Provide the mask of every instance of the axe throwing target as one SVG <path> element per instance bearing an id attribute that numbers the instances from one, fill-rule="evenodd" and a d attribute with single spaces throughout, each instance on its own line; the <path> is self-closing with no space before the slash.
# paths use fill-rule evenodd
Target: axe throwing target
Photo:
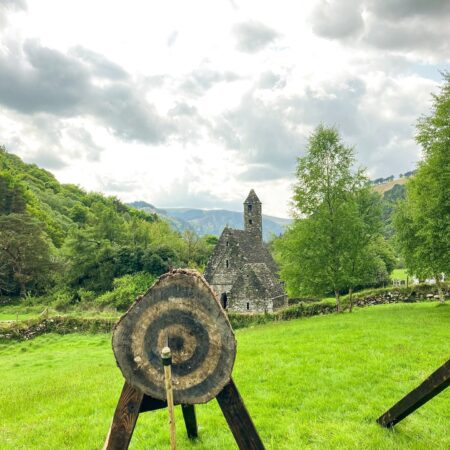
<path id="1" fill-rule="evenodd" d="M 213 291 L 198 272 L 183 269 L 177 269 L 159 278 L 143 297 L 137 300 L 117 324 L 113 333 L 113 349 L 117 363 L 127 381 L 144 393 L 157 399 L 165 400 L 164 372 L 161 360 L 161 350 L 167 346 L 172 350 L 172 363 L 173 391 L 175 404 L 189 404 L 206 403 L 217 395 L 230 380 L 236 353 L 236 342 L 230 324 Z"/>

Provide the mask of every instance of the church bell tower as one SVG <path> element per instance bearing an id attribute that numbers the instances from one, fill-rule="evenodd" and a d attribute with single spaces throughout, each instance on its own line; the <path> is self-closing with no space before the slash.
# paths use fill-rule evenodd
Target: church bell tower
<path id="1" fill-rule="evenodd" d="M 261 240 L 262 240 L 262 205 L 259 199 L 253 189 L 252 189 L 244 202 L 244 229 L 249 233 Z"/>

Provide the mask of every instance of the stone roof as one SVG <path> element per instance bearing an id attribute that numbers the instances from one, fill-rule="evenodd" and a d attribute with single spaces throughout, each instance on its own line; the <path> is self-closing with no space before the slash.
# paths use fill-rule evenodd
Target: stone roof
<path id="1" fill-rule="evenodd" d="M 276 275 L 278 271 L 278 267 L 272 257 L 265 243 L 261 241 L 257 241 L 253 236 L 246 231 L 228 228 L 227 230 L 230 236 L 234 239 L 241 250 L 241 253 L 246 263 L 264 263 Z"/>
<path id="2" fill-rule="evenodd" d="M 260 283 L 264 288 L 270 297 L 272 298 L 285 295 L 283 289 L 279 282 L 278 278 L 275 275 L 267 265 L 266 263 L 251 263 L 244 266 L 244 271 L 252 271 Z"/>
<path id="3" fill-rule="evenodd" d="M 261 202 L 257 196 L 254 190 L 252 189 L 251 189 L 244 203 L 261 203 Z"/>

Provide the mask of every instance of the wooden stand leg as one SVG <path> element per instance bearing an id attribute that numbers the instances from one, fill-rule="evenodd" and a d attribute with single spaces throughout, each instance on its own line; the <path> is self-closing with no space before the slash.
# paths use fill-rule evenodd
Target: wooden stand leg
<path id="1" fill-rule="evenodd" d="M 187 434 L 190 439 L 198 438 L 198 430 L 196 416 L 195 409 L 194 405 L 181 405 L 184 419 L 186 427 Z"/>
<path id="2" fill-rule="evenodd" d="M 167 402 L 162 400 L 159 400 L 145 394 L 144 394 L 139 413 L 150 411 L 152 411 L 165 408 L 167 407 Z"/>
<path id="3" fill-rule="evenodd" d="M 264 446 L 261 440 L 239 393 L 232 379 L 230 380 L 216 397 L 220 407 L 234 436 L 240 450 L 264 450 Z"/>
<path id="4" fill-rule="evenodd" d="M 417 409 L 432 398 L 450 385 L 450 360 L 449 360 L 427 378 L 422 384 L 408 394 L 380 417 L 376 420 L 379 424 L 385 427 L 392 427 Z"/>
<path id="5" fill-rule="evenodd" d="M 113 419 L 103 450 L 127 450 L 136 424 L 144 394 L 139 390 L 125 382 L 118 404 L 115 411 Z"/>

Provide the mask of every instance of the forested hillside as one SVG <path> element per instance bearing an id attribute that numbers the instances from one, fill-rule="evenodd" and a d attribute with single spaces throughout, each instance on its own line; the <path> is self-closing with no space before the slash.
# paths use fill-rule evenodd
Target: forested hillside
<path id="1" fill-rule="evenodd" d="M 54 297 L 55 301 L 70 303 L 97 300 L 106 304 L 121 301 L 103 293 L 112 290 L 128 289 L 134 292 L 148 285 L 153 278 L 167 271 L 170 266 L 186 266 L 203 267 L 216 240 L 210 237 L 198 238 L 193 232 L 187 232 L 183 235 L 175 231 L 155 214 L 149 214 L 127 206 L 114 197 L 106 197 L 98 193 L 88 193 L 76 186 L 60 184 L 52 174 L 34 165 L 26 164 L 18 157 L 7 152 L 5 148 L 0 147 L 0 295 L 15 296 L 46 294 Z"/>
<path id="2" fill-rule="evenodd" d="M 381 194 L 382 196 L 382 218 L 384 225 L 384 234 L 387 239 L 392 240 L 395 234 L 395 230 L 393 224 L 393 215 L 397 204 L 400 200 L 404 200 L 406 193 L 406 189 L 404 184 L 394 184 L 390 189 L 385 191 Z"/>

